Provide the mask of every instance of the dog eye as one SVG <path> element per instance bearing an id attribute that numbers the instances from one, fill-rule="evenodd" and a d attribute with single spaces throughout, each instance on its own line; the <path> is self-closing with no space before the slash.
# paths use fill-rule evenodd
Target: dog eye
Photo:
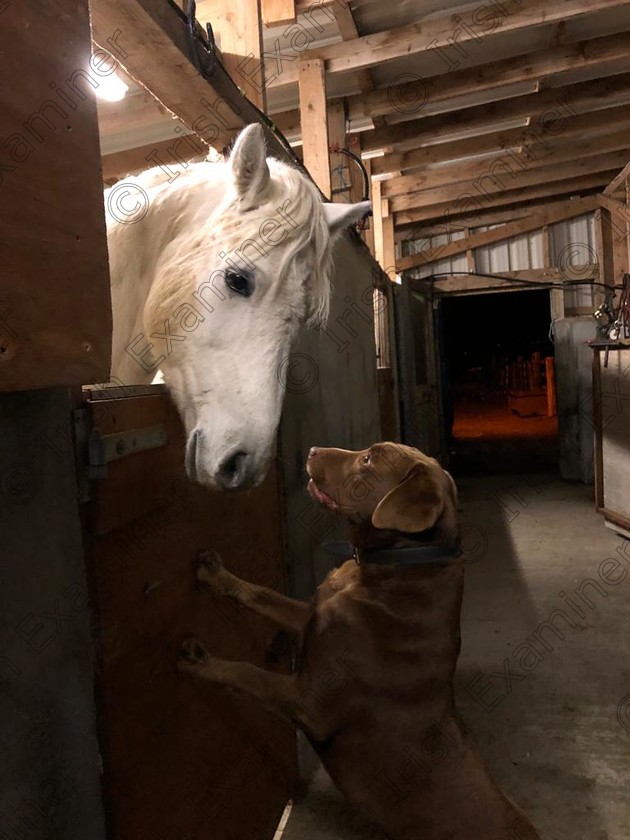
<path id="1" fill-rule="evenodd" d="M 363 457 L 362 462 L 364 464 L 369 464 L 371 459 L 371 458 L 370 454 L 368 454 Z"/>
<path id="2" fill-rule="evenodd" d="M 229 289 L 238 294 L 245 297 L 249 297 L 252 293 L 253 290 L 251 282 L 248 276 L 234 271 L 228 271 L 225 275 L 225 282 Z"/>

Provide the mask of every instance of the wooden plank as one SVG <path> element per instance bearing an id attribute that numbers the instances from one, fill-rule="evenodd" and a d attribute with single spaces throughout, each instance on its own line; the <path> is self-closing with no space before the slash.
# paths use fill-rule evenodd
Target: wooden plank
<path id="1" fill-rule="evenodd" d="M 516 149 L 506 148 L 495 155 L 475 160 L 466 160 L 392 179 L 383 181 L 383 195 L 389 198 L 429 189 L 436 189 L 448 184 L 455 184 L 464 181 L 472 181 L 490 173 L 507 187 L 512 179 L 525 172 L 532 172 L 542 167 L 547 167 L 555 163 L 563 164 L 620 150 L 628 150 L 630 146 L 630 135 L 626 129 L 618 132 L 611 132 L 589 139 L 583 138 L 570 143 L 566 139 L 546 150 L 540 143 L 534 142 Z"/>
<path id="2" fill-rule="evenodd" d="M 484 40 L 486 49 L 490 49 L 491 42 L 508 32 L 523 32 L 534 27 L 570 21 L 588 14 L 615 8 L 619 9 L 629 5 L 618 0 L 560 0 L 551 7 L 546 0 L 530 0 L 527 4 L 509 11 L 503 6 L 493 7 L 500 11 L 487 23 L 493 27 L 490 31 L 478 23 L 478 6 L 470 5 L 454 13 L 450 10 L 408 25 L 362 37 L 343 44 L 333 44 L 311 50 L 303 54 L 304 58 L 318 58 L 325 61 L 327 72 L 338 73 L 376 66 L 396 59 L 407 58 L 411 55 L 440 49 L 453 52 L 453 70 L 458 66 L 457 50 L 453 50 L 453 39 L 462 48 L 467 44 Z M 297 82 L 297 69 L 294 63 L 286 66 L 274 83 L 284 85 Z"/>
<path id="3" fill-rule="evenodd" d="M 608 132 L 623 127 L 627 130 L 630 126 L 630 104 L 568 117 L 560 134 L 550 134 L 534 127 L 524 126 L 452 141 L 438 142 L 407 151 L 388 154 L 373 159 L 372 167 L 375 174 L 387 175 L 387 173 L 404 172 L 420 167 L 432 165 L 491 152 L 527 146 L 535 155 L 566 144 L 567 139 L 578 137 L 590 141 L 592 146 L 597 142 L 592 139 L 597 134 L 601 135 L 605 127 Z"/>
<path id="4" fill-rule="evenodd" d="M 326 83 L 323 60 L 318 59 L 300 62 L 299 85 L 301 123 L 305 141 L 303 145 L 303 163 L 327 199 L 331 197 L 331 183 L 326 100 Z"/>
<path id="5" fill-rule="evenodd" d="M 617 34 L 573 43 L 567 42 L 549 49 L 523 54 L 473 67 L 410 81 L 405 79 L 396 85 L 389 84 L 370 92 L 347 96 L 347 112 L 349 121 L 358 121 L 368 117 L 387 115 L 419 116 L 429 102 L 432 106 L 469 94 L 472 88 L 476 92 L 497 91 L 497 99 L 502 98 L 500 88 L 528 81 L 538 82 L 541 77 L 558 77 L 575 70 L 597 70 L 600 77 L 616 72 L 615 62 L 625 61 L 630 49 L 630 31 Z M 292 124 L 298 124 L 298 111 L 287 111 L 275 116 Z"/>
<path id="6" fill-rule="evenodd" d="M 2 219 L 0 246 L 3 279 L 0 294 L 0 390 L 16 390 L 71 385 L 108 380 L 111 354 L 111 308 L 96 106 L 93 91 L 113 64 L 103 67 L 103 53 L 91 60 L 90 20 L 87 0 L 53 1 L 35 9 L 30 3 L 5 3 L 0 30 L 0 55 L 15 75 L 4 73 L 0 81 L 3 143 L 0 158 L 0 212 Z M 42 44 L 52 44 L 56 48 L 42 50 Z"/>
<path id="7" fill-rule="evenodd" d="M 509 212 L 513 209 L 540 200 L 547 200 L 556 203 L 569 197 L 596 193 L 607 181 L 614 169 L 609 171 L 560 181 L 551 180 L 547 183 L 513 190 L 503 190 L 485 195 L 474 195 L 464 192 L 456 198 L 451 200 L 395 213 L 395 227 L 439 222 L 447 227 L 452 222 L 472 227 L 483 223 L 484 214 L 490 211 L 499 212 L 500 207 Z"/>
<path id="8" fill-rule="evenodd" d="M 481 291 L 521 291 L 528 286 L 518 280 L 528 280 L 540 283 L 551 283 L 566 282 L 566 272 L 563 273 L 561 269 L 553 268 L 531 269 L 501 272 L 501 277 L 494 277 L 490 275 L 453 275 L 449 277 L 439 277 L 434 280 L 434 290 L 437 295 L 464 294 L 477 294 Z M 597 280 L 599 276 L 599 268 L 598 264 L 577 266 L 575 270 L 580 272 L 580 278 Z"/>
<path id="9" fill-rule="evenodd" d="M 351 7 L 348 2 L 332 2 L 329 7 L 337 23 L 341 37 L 343 41 L 352 41 L 358 38 L 359 34 Z M 365 92 L 374 90 L 374 83 L 370 69 L 361 69 L 356 73 L 356 77 L 359 88 L 362 92 Z"/>
<path id="10" fill-rule="evenodd" d="M 204 686 L 178 674 L 174 664 L 181 637 L 193 633 L 205 642 L 212 653 L 230 659 L 241 659 L 280 673 L 289 670 L 287 656 L 275 662 L 267 654 L 278 627 L 200 589 L 194 574 L 199 548 L 218 550 L 228 568 L 247 580 L 285 590 L 285 559 L 278 483 L 273 468 L 262 486 L 248 494 L 224 494 L 188 482 L 184 469 L 184 433 L 176 410 L 165 393 L 160 396 L 100 401 L 88 407 L 103 435 L 160 423 L 166 424 L 167 446 L 111 462 L 107 477 L 93 486 L 95 497 L 85 519 L 94 519 L 101 534 L 87 534 L 87 561 L 99 618 L 100 676 L 105 772 L 112 837 L 140 840 L 208 836 L 208 825 L 212 837 L 251 837 L 270 840 L 297 777 L 294 730 L 254 703 L 241 702 L 218 687 Z M 243 521 L 256 530 L 256 549 L 241 538 Z M 230 784 L 238 788 L 238 797 L 226 795 Z"/>
<path id="11" fill-rule="evenodd" d="M 616 76 L 550 89 L 445 113 L 399 123 L 364 133 L 364 151 L 375 151 L 396 147 L 404 143 L 419 145 L 422 140 L 462 131 L 478 132 L 513 119 L 530 119 L 534 128 L 540 130 L 554 120 L 568 119 L 578 114 L 627 103 L 630 98 L 630 72 Z M 550 114 L 549 108 L 556 112 Z"/>
<path id="12" fill-rule="evenodd" d="M 447 235 L 455 232 L 460 233 L 470 228 L 473 233 L 475 228 L 484 225 L 506 224 L 544 211 L 562 207 L 567 200 L 550 198 L 544 201 L 525 202 L 519 205 L 510 205 L 497 209 L 492 208 L 476 213 L 473 223 L 464 217 L 447 217 L 443 223 L 437 222 L 424 223 L 420 220 L 403 224 L 396 223 L 395 232 L 396 241 L 408 240 L 436 235 Z"/>
<path id="13" fill-rule="evenodd" d="M 264 74 L 264 65 L 261 60 L 263 52 L 262 36 L 261 5 L 265 0 L 239 0 L 234 3 L 227 3 L 223 0 L 205 0 L 206 12 L 210 18 L 217 43 L 221 50 L 222 59 L 227 71 L 249 100 L 262 110 L 266 112 L 266 88 Z M 266 0 L 266 4 L 278 7 L 274 10 L 280 13 L 285 11 L 279 7 L 288 5 L 284 0 Z"/>
<path id="14" fill-rule="evenodd" d="M 504 182 L 490 173 L 473 181 L 456 183 L 439 188 L 391 198 L 391 204 L 394 212 L 437 203 L 454 202 L 466 195 L 479 198 L 482 207 L 486 197 L 495 193 L 530 186 L 547 184 L 552 180 L 572 180 L 582 175 L 593 174 L 615 169 L 627 154 L 624 150 L 555 166 L 542 167 L 531 171 L 524 171 Z"/>
<path id="15" fill-rule="evenodd" d="M 441 259 L 463 253 L 470 249 L 474 249 L 518 236 L 546 225 L 594 212 L 600 206 L 596 197 L 582 199 L 569 200 L 562 209 L 544 212 L 511 223 L 504 226 L 468 236 L 412 256 L 400 257 L 397 261 L 397 267 L 399 271 L 423 265 Z"/>
<path id="16" fill-rule="evenodd" d="M 296 22 L 297 13 L 295 0 L 260 0 L 263 26 L 267 27 L 285 25 Z"/>
<path id="17" fill-rule="evenodd" d="M 121 49 L 121 63 L 127 72 L 140 84 L 145 87 L 170 111 L 180 118 L 185 125 L 219 150 L 228 145 L 245 123 L 240 113 L 240 103 L 225 101 L 203 76 L 193 62 L 190 43 L 185 24 L 175 8 L 167 4 L 158 5 L 148 0 L 91 0 L 92 33 L 95 42 L 107 49 L 109 40 L 119 33 L 118 39 Z M 160 62 L 154 59 L 160 55 Z"/>
<path id="18" fill-rule="evenodd" d="M 624 186 L 625 182 L 630 175 L 630 162 L 628 162 L 618 174 L 611 181 L 603 191 L 604 195 L 612 195 L 620 188 Z"/>
<path id="19" fill-rule="evenodd" d="M 105 155 L 102 159 L 102 171 L 104 183 L 110 183 L 129 174 L 142 172 L 147 169 L 160 164 L 179 164 L 183 166 L 190 161 L 203 159 L 207 154 L 207 148 L 196 135 L 189 135 L 185 138 L 176 138 L 129 149 L 109 155 Z"/>

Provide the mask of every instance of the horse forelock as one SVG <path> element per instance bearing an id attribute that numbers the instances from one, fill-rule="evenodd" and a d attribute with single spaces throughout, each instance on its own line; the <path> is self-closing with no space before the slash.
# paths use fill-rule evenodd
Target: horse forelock
<path id="1" fill-rule="evenodd" d="M 286 267 L 300 255 L 309 269 L 305 284 L 308 300 L 308 324 L 323 323 L 328 318 L 332 261 L 329 230 L 324 215 L 321 197 L 315 185 L 298 169 L 271 157 L 268 161 L 271 177 L 261 204 L 244 212 L 240 209 L 238 201 L 230 197 L 223 207 L 218 209 L 215 218 L 217 229 L 221 229 L 221 244 L 226 253 L 234 252 L 247 241 L 261 241 L 261 229 L 265 222 L 284 220 L 283 229 L 287 233 L 279 244 L 266 247 L 277 248 L 282 257 L 278 274 L 283 275 Z"/>
<path id="2" fill-rule="evenodd" d="M 160 325 L 183 303 L 193 301 L 198 276 L 205 271 L 207 257 L 205 245 L 208 235 L 228 258 L 246 242 L 257 241 L 263 245 L 260 227 L 270 220 L 282 222 L 282 230 L 287 232 L 276 245 L 265 244 L 268 253 L 276 249 L 280 259 L 276 276 L 282 279 L 291 262 L 297 262 L 296 271 L 302 264 L 307 274 L 303 287 L 306 293 L 307 324 L 325 323 L 329 310 L 331 267 L 332 263 L 329 230 L 325 218 L 320 194 L 314 184 L 299 170 L 271 157 L 268 161 L 271 177 L 259 206 L 244 211 L 224 177 L 230 173 L 226 164 L 198 163 L 171 184 L 163 173 L 152 170 L 136 180 L 147 191 L 154 211 L 167 213 L 178 220 L 178 232 L 173 240 L 164 243 L 159 268 L 149 295 L 145 312 L 147 326 Z M 225 176 L 218 179 L 222 187 L 220 198 L 216 199 L 216 189 L 211 189 L 212 197 L 204 198 L 203 185 L 211 180 L 216 187 L 219 172 Z M 207 209 L 205 217 L 202 206 L 196 208 L 195 219 L 206 218 L 206 228 L 191 223 L 193 205 L 206 202 Z M 185 210 L 190 197 L 191 209 Z"/>

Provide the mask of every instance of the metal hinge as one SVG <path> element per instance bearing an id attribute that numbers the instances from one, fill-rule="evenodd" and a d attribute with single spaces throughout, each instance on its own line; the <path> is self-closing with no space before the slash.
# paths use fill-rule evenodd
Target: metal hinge
<path id="1" fill-rule="evenodd" d="M 168 439 L 165 426 L 161 424 L 123 432 L 106 435 L 102 435 L 96 430 L 89 427 L 90 418 L 87 409 L 77 409 L 74 413 L 74 424 L 76 459 L 78 474 L 79 502 L 88 502 L 91 498 L 91 483 L 96 480 L 101 480 L 107 477 L 109 463 L 143 451 L 157 449 L 166 445 Z"/>

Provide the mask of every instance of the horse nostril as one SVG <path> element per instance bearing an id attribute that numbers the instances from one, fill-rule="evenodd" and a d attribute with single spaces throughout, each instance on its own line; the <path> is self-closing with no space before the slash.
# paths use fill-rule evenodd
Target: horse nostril
<path id="1" fill-rule="evenodd" d="M 220 482 L 225 488 L 232 489 L 238 488 L 243 482 L 246 476 L 247 468 L 248 454 L 243 451 L 237 451 L 225 459 L 221 464 L 219 468 L 219 476 Z"/>
<path id="2" fill-rule="evenodd" d="M 197 448 L 199 434 L 199 430 L 195 429 L 189 437 L 186 448 L 185 459 L 185 466 L 187 475 L 191 481 L 196 481 L 196 476 L 197 472 L 196 468 Z"/>

